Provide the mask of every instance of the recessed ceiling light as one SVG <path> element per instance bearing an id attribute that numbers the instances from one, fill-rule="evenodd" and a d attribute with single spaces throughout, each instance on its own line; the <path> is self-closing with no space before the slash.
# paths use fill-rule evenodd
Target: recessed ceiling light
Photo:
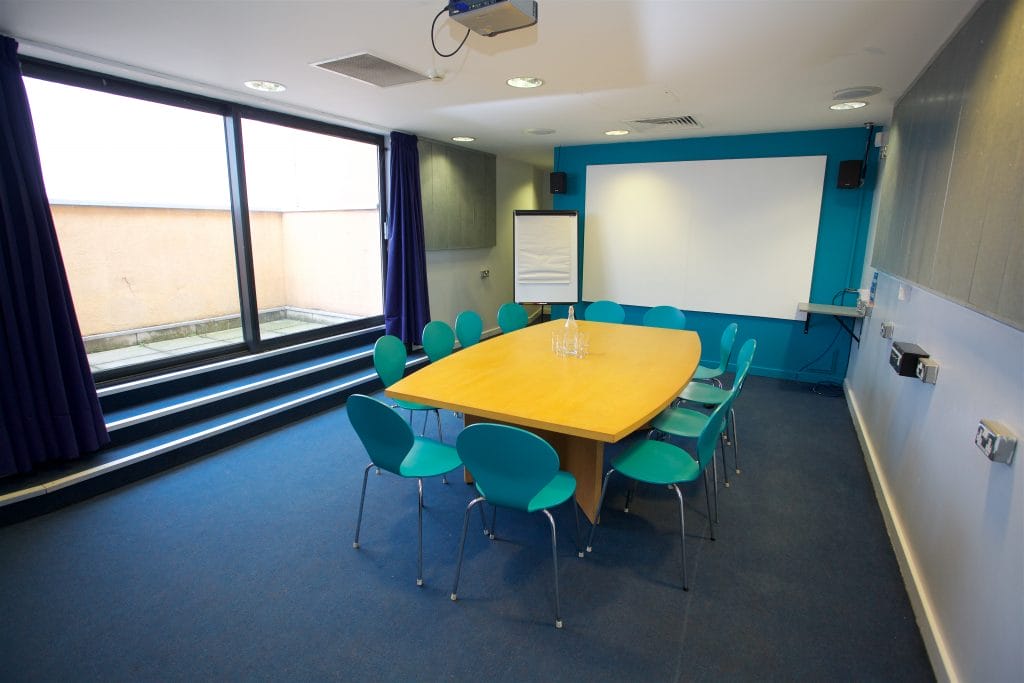
<path id="1" fill-rule="evenodd" d="M 282 84 L 275 82 L 263 80 L 251 80 L 244 82 L 244 85 L 252 89 L 264 92 L 271 92 L 273 93 L 286 91 L 286 87 Z"/>
<path id="2" fill-rule="evenodd" d="M 548 135 L 553 134 L 557 131 L 555 129 L 547 128 L 529 128 L 524 130 L 525 134 L 536 135 Z"/>
<path id="3" fill-rule="evenodd" d="M 611 130 L 605 131 L 605 135 L 610 136 L 621 136 L 630 134 L 628 130 L 623 130 L 619 129 L 617 130 Z"/>
<path id="4" fill-rule="evenodd" d="M 848 101 L 834 104 L 830 106 L 830 109 L 840 111 L 858 109 L 867 106 L 867 103 L 862 101 Z"/>
<path id="5" fill-rule="evenodd" d="M 475 137 L 465 136 L 455 136 L 450 139 L 456 142 L 471 142 L 475 141 Z"/>
<path id="6" fill-rule="evenodd" d="M 535 88 L 543 85 L 544 80 L 534 77 L 514 77 L 507 80 L 507 84 L 512 87 L 519 88 Z"/>

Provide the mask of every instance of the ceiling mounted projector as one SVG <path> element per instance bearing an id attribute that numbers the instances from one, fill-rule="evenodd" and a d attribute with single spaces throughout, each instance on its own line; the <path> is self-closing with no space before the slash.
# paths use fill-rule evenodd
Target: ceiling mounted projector
<path id="1" fill-rule="evenodd" d="M 533 0 L 457 0 L 449 5 L 449 17 L 476 33 L 488 37 L 530 26 L 537 24 L 537 2 Z"/>

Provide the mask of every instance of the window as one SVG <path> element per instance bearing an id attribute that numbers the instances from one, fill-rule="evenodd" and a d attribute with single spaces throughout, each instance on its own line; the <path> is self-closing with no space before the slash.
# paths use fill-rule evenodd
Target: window
<path id="1" fill-rule="evenodd" d="M 231 185 L 225 139 L 225 117 L 237 116 L 231 104 L 198 100 L 133 84 L 82 73 L 29 65 L 25 70 L 76 85 L 25 77 L 51 209 L 90 365 L 98 379 L 108 379 L 231 351 L 256 351 L 282 343 L 281 337 L 302 340 L 382 316 L 382 248 L 380 202 L 381 137 L 287 117 L 289 126 L 251 118 L 241 119 L 245 165 L 237 174 L 247 186 L 252 254 L 245 254 L 232 220 Z M 249 322 L 239 301 L 255 295 L 260 320 Z M 239 265 L 252 258 L 256 282 L 239 281 Z"/>
<path id="2" fill-rule="evenodd" d="M 244 158 L 261 339 L 266 339 L 376 315 L 383 310 L 380 252 L 381 232 L 379 202 L 378 149 L 376 145 L 250 119 L 243 119 Z"/>

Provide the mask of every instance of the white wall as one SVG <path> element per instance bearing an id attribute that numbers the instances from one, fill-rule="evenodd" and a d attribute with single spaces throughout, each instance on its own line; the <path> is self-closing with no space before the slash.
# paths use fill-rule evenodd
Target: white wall
<path id="1" fill-rule="evenodd" d="M 879 488 L 881 503 L 938 679 L 973 681 L 1024 681 L 1024 447 L 1019 447 L 1012 466 L 989 462 L 972 444 L 979 418 L 997 419 L 1011 428 L 1019 437 L 1024 436 L 1024 333 L 912 285 L 907 301 L 898 300 L 900 281 L 880 272 L 875 309 L 865 324 L 860 347 L 853 350 L 846 382 L 847 396 Z M 888 365 L 890 340 L 882 339 L 878 331 L 882 320 L 895 322 L 895 339 L 919 344 L 941 364 L 936 386 L 927 385 L 914 378 L 899 377 Z"/>
<path id="2" fill-rule="evenodd" d="M 512 218 L 514 209 L 550 209 L 551 199 L 541 180 L 547 176 L 531 165 L 498 157 L 496 172 L 497 193 L 496 244 L 493 248 L 437 251 L 427 251 L 427 274 L 431 319 L 444 321 L 453 325 L 459 312 L 466 309 L 473 309 L 483 317 L 485 332 L 497 328 L 496 316 L 499 305 L 513 300 Z M 482 280 L 479 273 L 483 268 L 491 271 L 488 278 Z M 527 307 L 532 312 L 536 307 Z"/>

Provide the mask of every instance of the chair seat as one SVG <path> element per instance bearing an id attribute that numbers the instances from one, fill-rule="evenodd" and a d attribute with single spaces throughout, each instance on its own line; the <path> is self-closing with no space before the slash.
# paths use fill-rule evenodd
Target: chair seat
<path id="1" fill-rule="evenodd" d="M 398 407 L 407 410 L 436 410 L 435 407 L 399 399 L 391 399 Z"/>
<path id="2" fill-rule="evenodd" d="M 718 367 L 711 367 L 703 365 L 698 365 L 694 374 L 693 379 L 704 380 L 716 378 L 722 375 L 724 371 Z"/>
<path id="3" fill-rule="evenodd" d="M 652 420 L 652 427 L 662 432 L 676 436 L 687 438 L 697 438 L 707 422 L 708 415 L 691 409 L 670 407 L 663 411 Z"/>
<path id="4" fill-rule="evenodd" d="M 613 460 L 612 467 L 625 476 L 645 483 L 663 485 L 695 481 L 701 474 L 700 464 L 678 447 L 669 443 L 655 440 L 643 440 L 637 442 Z"/>
<path id="5" fill-rule="evenodd" d="M 437 476 L 448 473 L 462 464 L 455 447 L 422 437 L 416 437 L 412 447 L 401 463 L 399 470 L 400 476 L 416 478 Z"/>
<path id="6" fill-rule="evenodd" d="M 704 404 L 717 405 L 727 400 L 731 395 L 731 390 L 728 390 L 708 384 L 690 382 L 679 395 L 679 397 L 686 400 Z"/>
<path id="7" fill-rule="evenodd" d="M 559 471 L 555 476 L 530 502 L 527 509 L 528 513 L 548 509 L 560 505 L 574 495 L 576 488 L 576 481 L 573 475 L 567 472 Z"/>

